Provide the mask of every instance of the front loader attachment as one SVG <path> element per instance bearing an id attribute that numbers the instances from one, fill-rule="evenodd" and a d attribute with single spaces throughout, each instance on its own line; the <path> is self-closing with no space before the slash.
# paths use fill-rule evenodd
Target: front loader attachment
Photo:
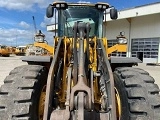
<path id="1" fill-rule="evenodd" d="M 73 28 L 74 28 L 73 33 L 74 31 L 74 38 L 71 45 L 74 45 L 72 54 L 70 60 L 72 60 L 67 63 L 67 47 L 64 47 L 67 40 L 63 38 L 59 39 L 57 46 L 56 52 L 51 64 L 47 84 L 46 95 L 44 115 L 43 119 L 46 120 L 50 119 L 51 120 L 68 120 L 72 119 L 85 120 L 89 119 L 96 120 L 106 120 L 106 118 L 116 120 L 116 109 L 115 100 L 114 83 L 113 76 L 111 68 L 105 52 L 105 48 L 104 48 L 102 39 L 96 39 L 93 41 L 91 43 L 95 42 L 91 49 L 95 48 L 95 50 L 91 53 L 95 52 L 96 61 L 95 70 L 92 69 L 92 65 L 89 60 L 91 51 L 85 46 L 91 47 L 90 43 L 89 38 L 90 24 L 82 22 L 75 22 Z M 53 98 L 61 94 L 61 95 L 65 92 L 65 97 L 63 102 L 59 99 L 58 103 L 62 102 L 63 105 L 55 105 L 54 109 L 54 100 L 59 98 Z M 63 59 L 63 72 L 57 72 L 60 66 L 59 65 L 61 59 Z M 57 91 L 55 83 L 59 85 L 61 85 L 59 91 Z M 63 53 L 66 53 L 65 55 L 60 56 L 62 45 L 63 47 Z M 65 80 L 63 78 L 64 71 L 66 73 Z M 59 81 L 62 84 L 60 84 L 56 81 Z M 62 92 L 61 90 L 66 90 Z M 57 80 L 57 76 L 59 79 Z M 66 88 L 62 88 L 63 86 Z M 64 84 L 66 81 L 65 86 Z"/>

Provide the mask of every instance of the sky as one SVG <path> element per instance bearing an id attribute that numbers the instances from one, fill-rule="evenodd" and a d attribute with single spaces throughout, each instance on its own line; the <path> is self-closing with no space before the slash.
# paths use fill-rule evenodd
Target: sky
<path id="1" fill-rule="evenodd" d="M 35 21 L 37 30 L 41 30 L 45 34 L 46 38 L 45 38 L 51 46 L 53 43 L 53 33 L 51 32 L 47 32 L 46 27 L 46 25 L 50 24 L 54 24 L 52 18 L 48 19 L 45 15 L 46 11 L 46 7 L 50 4 L 53 3 L 53 0 L 0 0 L 0 44 L 6 45 L 9 46 L 20 46 L 30 44 L 34 42 L 33 38 L 35 33 L 35 31 L 32 16 L 34 16 Z M 160 2 L 160 0 L 99 0 L 101 1 L 95 0 L 84 0 L 86 1 L 81 0 L 81 2 L 88 2 L 92 3 L 101 2 L 106 2 L 113 6 L 119 10 L 127 9 L 130 8 L 134 7 L 153 3 L 158 2 Z M 65 2 L 79 2 L 79 0 L 68 0 Z"/>

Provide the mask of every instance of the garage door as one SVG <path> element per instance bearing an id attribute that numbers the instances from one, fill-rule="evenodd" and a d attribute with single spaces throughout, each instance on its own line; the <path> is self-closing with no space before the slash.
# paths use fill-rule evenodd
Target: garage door
<path id="1" fill-rule="evenodd" d="M 141 61 L 142 59 L 143 63 L 156 63 L 158 60 L 158 54 L 159 44 L 159 40 L 160 38 L 141 38 L 137 39 L 132 39 L 131 50 L 132 57 L 138 57 Z"/>

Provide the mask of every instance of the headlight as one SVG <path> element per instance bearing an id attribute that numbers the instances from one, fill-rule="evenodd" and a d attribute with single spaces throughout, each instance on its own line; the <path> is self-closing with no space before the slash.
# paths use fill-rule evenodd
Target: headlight
<path id="1" fill-rule="evenodd" d="M 109 8 L 109 4 L 105 3 L 97 2 L 99 3 L 95 4 L 95 7 L 99 10 L 105 10 Z"/>
<path id="2" fill-rule="evenodd" d="M 127 44 L 127 39 L 125 38 L 118 38 L 118 43 L 121 44 Z"/>
<path id="3" fill-rule="evenodd" d="M 61 10 L 61 9 L 64 10 L 68 8 L 68 6 L 66 2 L 60 1 L 58 1 L 54 3 L 53 6 L 55 6 L 56 9 Z"/>

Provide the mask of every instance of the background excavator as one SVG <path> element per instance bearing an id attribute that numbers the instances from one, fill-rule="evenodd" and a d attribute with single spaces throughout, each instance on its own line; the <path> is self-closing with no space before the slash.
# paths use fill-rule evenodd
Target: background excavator
<path id="1" fill-rule="evenodd" d="M 27 45 L 26 54 L 26 56 L 30 56 L 33 55 L 37 56 L 52 55 L 53 53 L 53 47 L 47 44 L 49 43 L 45 40 L 45 36 L 40 29 L 38 32 L 37 29 L 36 24 L 34 16 L 32 16 L 33 20 L 34 27 L 35 31 L 34 39 L 34 43 L 32 44 Z"/>
<path id="2" fill-rule="evenodd" d="M 39 32 L 36 33 L 34 37 L 34 43 L 32 44 L 27 45 L 26 52 L 26 56 L 30 56 L 33 55 L 37 56 L 52 55 L 53 53 L 53 47 L 49 45 L 48 44 L 46 40 L 45 41 L 45 36 L 41 31 L 40 29 Z"/>
<path id="3" fill-rule="evenodd" d="M 54 16 L 55 20 L 57 17 L 54 13 L 58 12 L 58 27 L 56 33 L 58 33 L 54 40 L 53 56 L 26 56 L 22 58 L 23 61 L 28 62 L 28 65 L 21 66 L 16 68 L 10 72 L 9 76 L 7 76 L 0 90 L 0 119 L 3 120 L 90 120 L 160 120 L 160 98 L 158 86 L 154 83 L 155 81 L 147 72 L 141 69 L 133 68 L 131 66 L 141 61 L 136 58 L 118 57 L 108 57 L 108 52 L 110 48 L 107 47 L 107 40 L 102 33 L 107 32 L 103 30 L 103 18 L 106 18 L 105 14 L 107 9 L 110 9 L 110 13 L 111 19 L 117 19 L 117 10 L 109 5 L 108 3 L 98 3 L 94 4 L 84 3 L 68 3 L 59 1 L 53 3 L 48 6 L 46 14 L 49 19 Z M 119 43 L 124 43 L 125 39 L 121 38 Z M 117 47 L 112 48 L 117 50 Z"/>

